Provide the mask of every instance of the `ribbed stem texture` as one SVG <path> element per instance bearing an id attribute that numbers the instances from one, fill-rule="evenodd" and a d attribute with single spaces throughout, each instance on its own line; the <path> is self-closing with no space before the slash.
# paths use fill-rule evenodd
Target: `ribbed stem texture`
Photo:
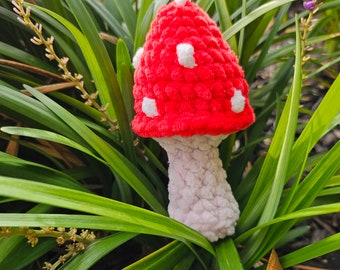
<path id="1" fill-rule="evenodd" d="M 200 232 L 211 241 L 215 241 L 228 235 L 232 235 L 239 216 L 239 207 L 226 180 L 226 173 L 222 166 L 217 147 L 226 135 L 214 136 L 205 135 L 201 136 L 183 137 L 179 136 L 160 138 L 156 139 L 167 152 L 169 161 L 169 183 L 168 187 L 169 193 L 169 204 L 168 209 L 170 217 L 179 221 Z"/>

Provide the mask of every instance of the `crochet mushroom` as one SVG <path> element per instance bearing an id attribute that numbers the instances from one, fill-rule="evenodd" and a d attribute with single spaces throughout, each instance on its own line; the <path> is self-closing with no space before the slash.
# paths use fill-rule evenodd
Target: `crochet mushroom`
<path id="1" fill-rule="evenodd" d="M 233 234 L 239 215 L 239 207 L 226 180 L 226 173 L 219 158 L 218 145 L 227 135 L 246 128 L 254 121 L 254 114 L 248 100 L 248 85 L 244 78 L 244 74 L 235 55 L 224 40 L 215 22 L 196 4 L 187 0 L 176 0 L 160 8 L 148 34 L 143 48 L 138 49 L 133 59 L 135 70 L 135 84 L 133 90 L 136 114 L 132 122 L 132 127 L 135 133 L 143 137 L 152 137 L 167 151 L 169 163 L 169 203 L 168 210 L 170 217 L 179 221 L 200 232 L 211 241 Z"/>

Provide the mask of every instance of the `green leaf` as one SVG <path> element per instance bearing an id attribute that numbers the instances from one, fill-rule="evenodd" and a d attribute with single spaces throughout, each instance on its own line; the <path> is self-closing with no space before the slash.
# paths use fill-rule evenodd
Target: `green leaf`
<path id="1" fill-rule="evenodd" d="M 254 215 L 259 214 L 258 226 L 271 220 L 275 217 L 280 202 L 283 189 L 286 182 L 288 165 L 292 147 L 294 141 L 297 121 L 302 80 L 302 71 L 301 42 L 299 32 L 298 21 L 296 21 L 296 53 L 294 74 L 292 86 L 286 103 L 265 160 L 253 191 L 246 207 L 242 214 L 239 223 L 244 222 L 249 225 L 250 221 L 248 218 L 247 213 L 251 214 L 254 205 L 258 205 L 258 211 Z M 270 250 L 270 245 L 263 245 L 268 234 L 265 228 L 258 233 L 253 234 L 246 244 L 247 248 L 243 249 L 241 253 L 242 260 L 246 262 L 245 267 L 247 268 L 256 262 L 262 256 Z M 254 216 L 250 218 L 254 219 Z"/>
<path id="2" fill-rule="evenodd" d="M 15 246 L 15 252 L 11 253 L 10 256 L 6 257 L 4 261 L 0 263 L 0 269 L 22 270 L 22 269 L 41 257 L 54 247 L 57 245 L 55 239 L 40 239 L 38 245 L 33 248 L 22 238 L 15 237 L 16 240 L 22 240 L 21 245 Z M 9 248 L 10 246 L 9 241 L 13 239 L 5 239 L 4 243 L 8 243 L 9 245 L 5 249 Z"/>
<path id="3" fill-rule="evenodd" d="M 30 128 L 14 127 L 1 127 L 0 130 L 6 133 L 13 135 L 25 136 L 33 138 L 37 138 L 62 144 L 71 147 L 80 151 L 98 160 L 103 163 L 105 163 L 105 161 L 103 160 L 94 153 L 87 148 L 68 138 L 59 134 L 52 132 L 44 130 Z"/>
<path id="4" fill-rule="evenodd" d="M 5 176 L 20 177 L 25 179 L 38 181 L 59 186 L 76 189 L 77 190 L 88 191 L 84 186 L 79 183 L 74 179 L 68 175 L 62 172 L 37 163 L 32 162 L 24 160 L 14 156 L 7 154 L 3 152 L 0 152 L 0 175 Z"/>
<path id="5" fill-rule="evenodd" d="M 68 65 L 71 71 L 71 64 L 75 71 L 76 69 L 76 73 L 83 75 L 84 84 L 88 92 L 91 93 L 95 92 L 95 90 L 91 75 L 88 68 L 84 63 L 85 63 L 83 55 L 80 53 L 78 44 L 81 44 L 72 34 L 67 27 L 51 16 L 47 13 L 42 10 L 37 9 L 36 7 L 31 5 L 32 9 L 32 13 L 34 20 L 42 24 L 45 31 L 50 35 L 54 37 L 54 41 L 55 51 L 58 53 L 59 57 L 68 57 L 70 60 Z M 62 14 L 57 14 L 65 20 L 69 17 L 71 17 L 71 22 L 75 23 L 73 16 L 64 16 Z M 52 61 L 49 65 L 57 66 L 56 62 Z M 72 14 L 66 13 L 70 15 Z"/>
<path id="6" fill-rule="evenodd" d="M 299 32 L 297 29 L 296 34 L 296 55 L 294 74 L 292 86 L 289 96 L 273 139 L 268 155 L 272 154 L 271 150 L 275 152 L 279 150 L 280 155 L 278 160 L 272 187 L 269 198 L 259 221 L 259 224 L 269 221 L 274 217 L 280 201 L 283 188 L 286 181 L 286 174 L 288 167 L 290 155 L 295 136 L 300 98 L 300 93 L 302 85 L 302 72 L 301 41 L 299 37 Z M 265 160 L 264 166 L 271 166 Z M 279 137 L 278 144 L 275 144 L 277 136 Z M 299 29 L 298 24 L 295 28 Z"/>
<path id="7" fill-rule="evenodd" d="M 295 62 L 295 69 L 293 82 L 291 90 L 283 112 L 265 160 L 253 191 L 244 210 L 239 221 L 241 232 L 247 227 L 256 219 L 254 215 L 261 215 L 259 223 L 267 222 L 275 215 L 281 196 L 282 190 L 286 180 L 286 172 L 288 168 L 288 162 L 295 135 L 297 117 L 298 113 L 302 74 L 301 71 L 301 60 L 300 56 L 301 48 L 299 37 L 299 33 L 297 30 L 296 37 L 297 40 L 296 47 L 297 54 Z M 254 209 L 256 206 L 256 212 Z"/>
<path id="8" fill-rule="evenodd" d="M 6 56 L 19 62 L 27 64 L 52 72 L 56 73 L 56 69 L 52 68 L 51 65 L 47 64 L 47 62 L 42 60 L 35 56 L 26 52 L 15 47 L 0 41 L 0 54 Z"/>
<path id="9" fill-rule="evenodd" d="M 113 170 L 123 179 L 155 210 L 166 215 L 167 213 L 161 204 L 156 191 L 141 172 L 123 155 L 113 147 L 99 137 L 78 119 L 55 102 L 32 87 L 26 86 L 24 87 L 47 107 L 51 112 L 55 114 L 72 130 L 78 134 L 78 137 L 82 139 L 94 149 L 110 167 Z"/>
<path id="10" fill-rule="evenodd" d="M 102 113 L 96 109 L 85 104 L 85 102 L 77 99 L 61 92 L 57 92 L 49 93 L 49 97 L 50 96 L 59 100 L 71 106 L 72 108 L 77 110 L 83 113 L 88 116 L 93 120 L 90 125 L 92 127 L 100 125 L 102 127 L 106 127 L 105 123 L 102 123 L 101 121 L 103 117 Z M 97 124 L 99 125 L 94 125 Z"/>
<path id="11" fill-rule="evenodd" d="M 228 29 L 224 32 L 223 33 L 223 39 L 228 40 L 242 29 L 243 29 L 249 24 L 264 14 L 274 9 L 283 5 L 295 1 L 293 0 L 274 0 L 269 2 L 262 5 L 253 11 L 248 14 L 244 17 L 235 23 Z"/>
<path id="12" fill-rule="evenodd" d="M 276 9 L 274 9 L 267 12 L 257 19 L 250 25 L 249 25 L 245 34 L 244 43 L 247 45 L 243 47 L 241 52 L 240 61 L 241 65 L 245 65 L 248 63 L 249 59 L 254 53 L 257 47 L 257 45 L 259 41 L 262 37 L 264 32 L 268 29 L 269 26 L 274 16 L 276 21 L 278 19 L 276 15 Z M 285 6 L 287 11 L 289 7 Z M 273 31 L 272 28 L 271 31 Z M 241 32 L 242 34 L 242 29 Z"/>
<path id="13" fill-rule="evenodd" d="M 126 114 L 114 69 L 111 62 L 109 60 L 109 56 L 102 41 L 100 40 L 97 28 L 91 16 L 81 0 L 74 1 L 69 1 L 68 4 L 85 34 L 82 33 L 72 24 L 59 15 L 41 7 L 34 7 L 43 11 L 56 19 L 68 29 L 76 40 L 82 52 L 100 95 L 99 96 L 103 105 L 109 104 L 107 111 L 109 117 L 113 119 L 116 117 L 123 137 L 127 143 L 132 142 L 132 134 Z"/>
<path id="14" fill-rule="evenodd" d="M 207 12 L 212 5 L 213 5 L 214 1 L 215 0 L 197 0 L 196 2 L 201 8 Z"/>
<path id="15" fill-rule="evenodd" d="M 340 116 L 340 102 L 338 102 L 338 98 L 340 86 L 340 75 L 338 75 L 336 79 L 332 84 L 328 90 L 322 101 L 311 117 L 301 134 L 295 143 L 292 150 L 291 166 L 288 168 L 289 172 L 288 174 L 292 175 L 300 163 L 301 157 L 299 153 L 303 153 L 306 145 L 309 145 L 309 152 L 319 140 L 329 131 L 337 125 L 340 121 L 339 114 Z M 337 121 L 332 121 L 337 117 Z M 310 140 L 310 144 L 308 143 Z"/>
<path id="16" fill-rule="evenodd" d="M 277 243 L 275 247 L 278 248 L 296 240 L 297 238 L 302 237 L 309 232 L 311 227 L 308 225 L 303 225 L 305 226 L 300 226 L 296 227 L 288 232 L 282 239 L 282 240 Z"/>
<path id="17" fill-rule="evenodd" d="M 276 17 L 275 20 L 274 24 L 265 40 L 263 45 L 261 49 L 260 55 L 256 58 L 256 63 L 248 70 L 246 70 L 246 77 L 249 82 L 253 82 L 256 75 L 262 65 L 262 63 L 267 56 L 268 55 L 268 51 L 270 47 L 273 43 L 273 41 L 282 22 L 288 11 L 290 6 L 286 5 L 281 8 Z M 247 61 L 250 60 L 248 59 L 250 58 L 246 57 Z"/>
<path id="18" fill-rule="evenodd" d="M 134 41 L 134 50 L 135 52 L 138 48 L 143 47 L 145 40 L 146 35 L 149 29 L 149 27 L 153 17 L 153 12 L 155 4 L 154 1 L 150 0 L 142 0 L 141 3 L 141 8 L 139 11 L 138 18 L 137 16 L 136 35 Z"/>
<path id="19" fill-rule="evenodd" d="M 88 269 L 101 259 L 103 257 L 113 250 L 134 237 L 138 234 L 131 233 L 127 233 L 121 232 L 122 233 L 117 233 L 97 240 L 88 247 L 87 247 L 85 251 L 79 254 L 69 262 L 68 262 L 63 266 L 59 269 L 65 270 L 84 269 L 82 270 Z"/>
<path id="20" fill-rule="evenodd" d="M 133 72 L 131 71 L 132 67 L 131 60 L 128 49 L 126 45 L 123 40 L 119 39 L 117 44 L 116 51 L 116 56 L 117 74 L 118 80 L 122 93 L 123 99 L 127 113 L 129 123 L 131 122 L 134 114 L 134 100 L 132 92 L 134 82 L 133 79 Z"/>
<path id="21" fill-rule="evenodd" d="M 207 239 L 197 232 L 190 228 L 176 221 L 169 218 L 150 211 L 127 204 L 99 196 L 75 190 L 14 178 L 0 176 L 0 195 L 54 206 L 88 213 L 93 215 L 43 214 L 0 214 L 0 226 L 11 226 L 46 227 L 50 226 L 55 227 L 75 227 L 80 228 L 85 227 L 94 229 L 131 232 L 134 233 L 143 233 L 168 237 L 180 240 L 186 240 L 196 244 L 202 247 L 214 255 L 214 251 Z"/>
<path id="22" fill-rule="evenodd" d="M 112 14 L 110 12 L 103 4 L 98 1 L 86 0 L 87 3 L 92 9 L 94 11 L 107 23 L 109 27 L 117 36 L 119 38 L 123 39 L 124 41 L 127 45 L 130 51 L 134 50 L 133 49 L 133 41 L 131 37 L 131 34 L 125 30 L 117 18 Z M 115 5 L 114 3 L 115 7 L 118 7 Z M 113 4 L 113 1 L 112 3 L 109 4 Z M 123 1 L 126 2 L 128 1 Z"/>
<path id="23" fill-rule="evenodd" d="M 195 259 L 195 256 L 191 253 L 187 255 L 184 259 L 173 268 L 173 270 L 180 270 L 187 269 L 191 269 L 191 267 Z"/>
<path id="24" fill-rule="evenodd" d="M 289 207 L 288 212 L 297 209 L 302 209 L 311 205 L 312 203 L 322 190 L 327 184 L 329 180 L 340 168 L 340 141 L 338 141 L 327 153 L 318 163 L 313 169 L 305 178 L 299 186 L 295 194 Z"/>
<path id="25" fill-rule="evenodd" d="M 216 9 L 218 14 L 219 22 L 219 26 L 221 30 L 221 32 L 224 32 L 225 31 L 232 26 L 232 22 L 230 16 L 228 8 L 226 1 L 220 0 L 215 0 Z M 237 44 L 235 36 L 233 36 L 228 41 L 232 50 L 238 55 L 238 51 Z"/>
<path id="26" fill-rule="evenodd" d="M 67 137 L 77 141 L 79 143 L 84 143 L 84 141 L 58 117 L 42 104 L 38 101 L 19 92 L 7 87 L 0 85 L 0 110 L 13 116 L 18 116 L 20 120 L 25 120 L 26 123 L 37 126 L 37 123 L 48 128 L 49 129 L 57 131 Z"/>
<path id="27" fill-rule="evenodd" d="M 174 267 L 176 265 L 189 254 L 190 251 L 186 245 L 178 241 L 174 241 L 169 244 L 158 250 L 145 257 L 130 265 L 124 268 L 124 270 L 143 270 L 145 269 L 156 270 L 160 269 L 165 270 L 172 270 Z"/>
<path id="28" fill-rule="evenodd" d="M 234 181 L 234 185 L 238 187 L 237 191 L 242 190 L 243 186 L 247 186 L 248 182 L 239 181 L 243 178 L 242 174 L 253 157 L 254 151 L 256 151 L 256 145 L 263 136 L 263 130 L 267 127 L 268 120 L 280 100 L 285 97 L 287 89 L 286 86 L 287 78 L 291 77 L 294 71 L 292 67 L 294 63 L 294 59 L 290 58 L 279 67 L 270 81 L 267 86 L 265 86 L 259 91 L 250 92 L 250 100 L 258 100 L 262 103 L 254 106 L 258 107 L 256 114 L 256 123 L 250 127 L 247 133 L 249 143 L 243 154 L 237 158 L 232 160 L 231 161 L 232 170 L 229 171 L 229 176 L 230 182 Z M 256 215 L 251 214 L 255 214 L 257 205 L 254 205 L 254 210 L 249 213 L 253 218 L 250 216 L 249 222 L 254 224 L 257 219 Z M 241 202 L 243 206 L 246 202 L 243 200 L 249 199 L 249 193 Z M 253 189 L 254 184 L 251 184 L 249 191 Z M 260 96 L 254 98 L 254 94 Z M 239 222 L 238 224 L 244 227 Z M 257 178 L 258 174 L 255 175 Z"/>
<path id="29" fill-rule="evenodd" d="M 287 268 L 301 263 L 321 256 L 332 252 L 340 249 L 339 243 L 340 241 L 340 232 L 330 236 L 315 243 L 311 244 L 307 246 L 290 253 L 284 256 L 280 257 L 280 261 L 282 265 L 282 267 Z"/>
<path id="30" fill-rule="evenodd" d="M 9 238 L 4 238 L 0 239 L 0 269 L 6 269 L 21 270 L 26 266 L 30 264 L 45 254 L 54 247 L 57 245 L 55 239 L 39 239 L 38 245 L 33 248 L 27 243 L 27 239 L 21 236 L 13 236 Z M 51 207 L 44 205 L 37 205 L 28 211 L 28 213 L 45 213 L 51 211 Z"/>
<path id="31" fill-rule="evenodd" d="M 46 7 L 45 8 L 55 12 L 59 14 L 64 16 L 65 18 L 65 8 L 64 8 L 62 0 L 56 0 L 52 1 L 48 0 L 42 0 L 42 6 Z"/>
<path id="32" fill-rule="evenodd" d="M 8 260 L 13 256 L 13 252 L 17 250 L 18 250 L 19 247 L 24 244 L 28 245 L 26 241 L 20 236 L 13 236 L 9 238 L 1 238 L 0 241 L 0 248 L 2 251 L 0 254 L 0 267 L 4 268 L 3 267 L 3 264 L 6 259 Z M 18 260 L 17 256 L 16 258 L 15 256 L 14 260 Z"/>
<path id="33" fill-rule="evenodd" d="M 261 65 L 256 68 L 260 69 L 270 65 L 281 61 L 287 57 L 293 55 L 294 50 L 295 46 L 294 44 L 290 44 L 273 51 L 266 54 L 266 56 L 263 60 Z M 336 37 L 332 34 L 328 34 L 330 35 L 322 35 L 314 37 L 309 38 L 306 42 L 306 45 L 314 45 L 320 42 L 329 40 L 334 38 Z M 255 63 L 256 57 L 254 60 L 250 60 L 248 64 L 246 65 L 252 68 Z M 282 42 L 282 40 L 277 40 L 272 44 L 276 44 L 278 42 Z"/>
<path id="34" fill-rule="evenodd" d="M 99 34 L 94 21 L 82 1 L 67 1 L 68 4 L 83 32 L 83 34 L 69 22 L 65 20 L 56 14 L 50 13 L 51 15 L 67 27 L 77 40 L 85 58 L 90 71 L 99 93 L 99 97 L 103 105 L 110 104 L 110 105 L 107 109 L 108 116 L 112 118 L 117 117 L 123 109 L 118 103 L 121 99 L 118 84 L 116 79 L 116 75 L 108 54 L 102 41 L 99 37 Z"/>
<path id="35" fill-rule="evenodd" d="M 133 161 L 135 157 L 133 149 L 133 134 L 130 126 L 130 122 L 127 114 L 125 105 L 112 62 L 110 61 L 109 55 L 101 39 L 99 38 L 98 31 L 91 15 L 81 0 L 68 0 L 67 3 L 78 22 L 84 34 L 88 44 L 91 48 L 92 52 L 87 51 L 85 56 L 84 52 L 85 59 L 90 57 L 93 59 L 87 59 L 88 65 L 97 87 L 100 93 L 99 96 L 103 105 L 108 104 L 107 112 L 110 118 L 116 117 L 118 124 L 120 133 L 124 142 L 124 148 L 128 158 Z M 92 68 L 93 62 L 96 62 L 98 66 Z"/>
<path id="36" fill-rule="evenodd" d="M 154 9 L 154 13 L 156 13 L 160 7 L 167 4 L 169 2 L 166 0 L 156 0 L 155 3 Z"/>
<path id="37" fill-rule="evenodd" d="M 137 20 L 135 11 L 133 9 L 131 4 L 127 1 L 114 0 L 114 2 L 124 22 L 129 30 L 130 34 L 132 37 L 135 36 L 136 24 Z"/>
<path id="38" fill-rule="evenodd" d="M 236 238 L 235 242 L 240 243 L 244 241 L 249 237 L 259 230 L 270 226 L 274 224 L 281 223 L 285 224 L 285 221 L 297 219 L 298 220 L 320 215 L 323 215 L 332 213 L 336 213 L 340 211 L 340 203 L 335 203 L 331 204 L 328 204 L 319 206 L 311 207 L 293 212 L 290 213 L 276 218 L 268 222 L 255 227 L 254 227 L 243 234 Z"/>
<path id="39" fill-rule="evenodd" d="M 234 242 L 232 238 L 227 238 L 218 243 L 216 247 L 216 259 L 220 270 L 240 270 L 244 269 L 241 262 L 237 249 Z"/>

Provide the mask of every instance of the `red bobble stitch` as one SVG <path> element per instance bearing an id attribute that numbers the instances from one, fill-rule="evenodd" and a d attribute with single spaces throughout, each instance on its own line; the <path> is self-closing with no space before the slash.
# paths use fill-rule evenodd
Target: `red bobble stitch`
<path id="1" fill-rule="evenodd" d="M 201 81 L 214 80 L 214 74 L 210 68 L 206 66 L 199 66 L 197 67 L 196 68 L 197 74 L 199 78 Z"/>
<path id="2" fill-rule="evenodd" d="M 185 82 L 192 83 L 194 83 L 198 81 L 198 79 L 195 69 L 187 69 L 184 74 L 184 78 Z"/>
<path id="3" fill-rule="evenodd" d="M 171 80 L 176 81 L 184 81 L 184 76 L 182 71 L 182 67 L 178 66 L 172 66 L 174 67 L 169 67 L 170 70 L 172 70 L 167 72 L 171 72 L 170 75 Z"/>
<path id="4" fill-rule="evenodd" d="M 210 100 L 212 97 L 212 95 L 209 84 L 199 83 L 197 83 L 194 88 L 194 90 L 198 98 L 205 100 Z"/>
<path id="5" fill-rule="evenodd" d="M 183 85 L 179 82 L 169 82 L 166 86 L 164 90 L 169 99 L 174 100 L 182 100 L 183 98 L 180 91 L 181 91 L 181 86 Z"/>
<path id="6" fill-rule="evenodd" d="M 194 90 L 194 84 L 188 83 L 181 85 L 181 93 L 182 95 L 184 100 L 191 100 L 195 98 L 196 98 L 196 94 Z"/>

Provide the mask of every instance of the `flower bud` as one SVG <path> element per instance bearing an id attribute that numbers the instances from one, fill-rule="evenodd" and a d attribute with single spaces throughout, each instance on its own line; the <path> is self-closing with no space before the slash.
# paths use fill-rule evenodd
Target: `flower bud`
<path id="1" fill-rule="evenodd" d="M 303 5 L 305 9 L 309 11 L 313 11 L 315 7 L 315 0 L 307 0 L 303 2 Z"/>

